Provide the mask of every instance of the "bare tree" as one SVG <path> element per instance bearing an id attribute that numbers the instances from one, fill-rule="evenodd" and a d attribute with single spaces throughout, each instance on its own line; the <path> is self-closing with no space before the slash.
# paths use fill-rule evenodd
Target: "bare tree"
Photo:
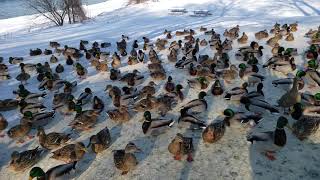
<path id="1" fill-rule="evenodd" d="M 70 23 L 82 22 L 82 21 L 87 19 L 85 12 L 82 6 L 82 1 L 80 0 L 64 0 L 66 12 L 67 12 L 69 23 L 72 24 Z"/>
<path id="2" fill-rule="evenodd" d="M 27 0 L 27 2 L 28 6 L 36 11 L 54 23 L 58 26 L 63 26 L 65 17 L 67 12 L 66 11 L 65 4 L 63 0 Z"/>
<path id="3" fill-rule="evenodd" d="M 82 6 L 82 1 L 80 0 L 27 0 L 27 2 L 28 6 L 36 11 L 40 14 L 56 24 L 56 25 L 61 26 L 64 24 L 65 17 L 68 16 L 68 20 L 70 24 L 78 22 L 81 22 L 87 19 L 85 12 Z"/>

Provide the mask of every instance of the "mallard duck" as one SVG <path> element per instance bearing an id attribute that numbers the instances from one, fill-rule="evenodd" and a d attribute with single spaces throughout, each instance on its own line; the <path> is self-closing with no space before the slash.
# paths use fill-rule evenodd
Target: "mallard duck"
<path id="1" fill-rule="evenodd" d="M 26 63 L 20 63 L 19 65 L 21 69 L 22 69 L 27 73 L 32 73 L 36 71 L 36 64 Z"/>
<path id="2" fill-rule="evenodd" d="M 272 70 L 280 72 L 286 75 L 287 75 L 295 70 L 296 70 L 296 64 L 292 63 L 284 65 L 272 65 L 271 68 Z"/>
<path id="3" fill-rule="evenodd" d="M 88 144 L 87 148 L 91 146 L 93 152 L 97 153 L 97 154 L 103 151 L 108 148 L 111 144 L 111 138 L 109 130 L 106 126 L 105 128 L 100 131 L 95 135 L 92 135 L 90 138 L 89 144 Z"/>
<path id="4" fill-rule="evenodd" d="M 50 58 L 50 63 L 57 63 L 58 62 L 58 58 L 56 56 L 52 55 Z"/>
<path id="5" fill-rule="evenodd" d="M 292 129 L 293 127 L 293 133 L 298 139 L 303 140 L 307 138 L 313 134 L 316 133 L 319 128 L 320 122 L 320 114 L 319 116 L 320 108 L 317 106 L 303 106 L 302 104 L 298 103 L 293 106 L 293 110 L 291 111 L 291 115 L 294 119 L 298 120 L 293 124 Z"/>
<path id="6" fill-rule="evenodd" d="M 147 111 L 153 109 L 159 105 L 158 103 L 158 99 L 155 97 L 150 95 L 149 94 L 146 98 L 142 99 L 136 103 L 134 105 L 132 109 L 135 111 L 142 112 Z"/>
<path id="7" fill-rule="evenodd" d="M 209 43 L 205 40 L 207 39 L 202 39 L 200 42 L 200 46 L 207 46 L 208 44 Z"/>
<path id="8" fill-rule="evenodd" d="M 85 78 L 87 74 L 87 69 L 83 67 L 80 63 L 76 63 L 75 65 L 75 69 L 77 74 L 80 78 Z"/>
<path id="9" fill-rule="evenodd" d="M 21 98 L 24 98 L 31 94 L 31 92 L 26 89 L 24 85 L 20 84 L 18 87 L 18 90 L 14 91 L 13 90 L 13 94 L 15 94 Z"/>
<path id="10" fill-rule="evenodd" d="M 66 81 L 64 85 L 63 92 L 67 94 L 70 94 L 75 90 L 77 85 L 77 81 L 70 82 Z"/>
<path id="11" fill-rule="evenodd" d="M 149 84 L 143 87 L 139 90 L 138 91 L 136 94 L 137 94 L 136 100 L 138 100 L 148 96 L 148 95 L 152 95 L 151 96 L 155 94 L 156 92 L 156 83 L 155 85 L 154 81 L 151 81 L 148 83 Z"/>
<path id="12" fill-rule="evenodd" d="M 223 94 L 224 91 L 221 84 L 219 80 L 216 80 L 212 86 L 211 89 L 212 94 L 216 96 Z"/>
<path id="13" fill-rule="evenodd" d="M 240 67 L 239 76 L 240 78 L 248 83 L 248 86 L 253 85 L 253 86 L 258 83 L 260 83 L 266 78 L 262 75 L 257 73 L 257 72 L 250 70 L 248 70 L 246 66 L 242 67 L 242 66 Z"/>
<path id="14" fill-rule="evenodd" d="M 104 104 L 102 100 L 96 96 L 94 96 L 93 101 L 93 110 L 103 111 L 104 107 Z"/>
<path id="15" fill-rule="evenodd" d="M 121 60 L 119 55 L 115 52 L 114 53 L 112 57 L 112 63 L 111 64 L 113 68 L 119 68 L 121 65 Z"/>
<path id="16" fill-rule="evenodd" d="M 17 108 L 19 104 L 19 101 L 15 99 L 3 99 L 5 100 L 0 100 L 0 111 L 9 111 Z"/>
<path id="17" fill-rule="evenodd" d="M 276 159 L 274 155 L 275 151 L 279 150 L 285 146 L 287 140 L 286 135 L 284 128 L 285 127 L 291 128 L 289 127 L 288 120 L 284 117 L 282 116 L 278 118 L 276 128 L 274 131 L 260 132 L 252 132 L 247 135 L 247 140 L 251 142 L 252 144 L 255 142 L 257 150 L 258 150 L 263 153 L 270 160 L 274 160 Z"/>
<path id="18" fill-rule="evenodd" d="M 165 80 L 167 76 L 166 77 L 166 72 L 162 71 L 157 71 L 155 72 L 151 72 L 150 75 L 153 79 L 158 81 L 163 80 Z"/>
<path id="19" fill-rule="evenodd" d="M 100 63 L 96 66 L 96 70 L 98 71 L 105 72 L 109 71 L 109 68 L 106 59 L 105 61 L 99 62 Z"/>
<path id="20" fill-rule="evenodd" d="M 249 46 L 244 46 L 240 47 L 238 51 L 241 53 L 246 53 L 246 52 L 254 50 L 258 50 L 259 46 L 259 44 L 257 42 L 253 41 L 252 41 Z"/>
<path id="21" fill-rule="evenodd" d="M 138 90 L 134 87 L 123 86 L 122 89 L 122 90 L 125 96 L 126 95 L 132 95 L 136 93 L 137 91 Z"/>
<path id="22" fill-rule="evenodd" d="M 23 171 L 31 167 L 37 163 L 40 159 L 44 151 L 37 147 L 34 149 L 25 151 L 18 153 L 20 152 L 14 151 L 11 155 L 11 160 L 9 166 L 9 168 L 13 169 L 15 171 Z"/>
<path id="23" fill-rule="evenodd" d="M 8 124 L 8 123 L 4 116 L 0 113 L 0 133 L 7 128 Z M 4 134 L 0 134 L 0 137 L 4 137 L 5 135 Z"/>
<path id="24" fill-rule="evenodd" d="M 137 56 L 130 56 L 129 55 L 127 64 L 129 65 L 133 65 L 138 64 L 138 61 Z"/>
<path id="25" fill-rule="evenodd" d="M 287 37 L 284 39 L 287 41 L 294 41 L 294 37 L 293 33 L 289 33 Z"/>
<path id="26" fill-rule="evenodd" d="M 249 124 L 249 127 L 253 127 L 259 123 L 259 122 L 262 118 L 262 114 L 258 113 L 246 112 L 236 112 L 231 109 L 227 108 L 229 109 L 225 109 L 223 113 L 225 117 L 224 120 L 224 121 L 227 126 L 231 126 L 233 124 L 238 123 L 245 124 Z"/>
<path id="27" fill-rule="evenodd" d="M 272 46 L 270 47 L 274 47 L 276 44 L 276 42 L 277 44 L 280 39 L 279 37 L 275 36 L 276 37 L 272 37 L 268 40 L 267 41 L 267 45 Z"/>
<path id="28" fill-rule="evenodd" d="M 72 58 L 70 58 L 72 57 L 68 55 L 66 60 L 66 64 L 69 65 L 73 65 L 74 62 Z"/>
<path id="29" fill-rule="evenodd" d="M 175 87 L 175 90 L 169 93 L 167 93 L 168 96 L 172 96 L 177 98 L 181 101 L 185 100 L 184 99 L 184 95 L 182 91 L 180 91 L 184 88 L 183 87 L 181 84 L 177 84 Z"/>
<path id="30" fill-rule="evenodd" d="M 244 94 L 248 93 L 247 86 L 248 88 L 248 83 L 244 82 L 246 83 L 243 83 L 241 87 L 237 87 L 233 88 L 232 89 L 227 91 L 225 97 L 224 95 L 224 99 L 229 100 L 235 101 L 239 101 L 243 95 L 246 95 Z"/>
<path id="31" fill-rule="evenodd" d="M 306 82 L 309 86 L 310 89 L 311 87 L 311 89 L 315 87 L 320 86 L 320 73 L 317 71 L 312 69 L 308 69 L 305 73 L 305 71 L 299 71 L 297 72 L 301 74 L 301 77 L 305 76 L 306 78 L 305 77 Z"/>
<path id="32" fill-rule="evenodd" d="M 31 93 L 23 87 L 22 86 L 21 84 L 18 91 L 17 92 L 17 93 L 19 97 L 20 98 L 27 103 L 40 103 L 47 95 L 47 93 L 46 92 L 40 93 Z"/>
<path id="33" fill-rule="evenodd" d="M 64 72 L 64 68 L 63 65 L 60 64 L 59 63 L 55 69 L 56 74 L 57 73 L 61 73 Z"/>
<path id="34" fill-rule="evenodd" d="M 28 136 L 29 131 L 30 132 L 32 125 L 33 124 L 26 122 L 28 123 L 20 124 L 16 125 L 10 128 L 7 132 L 7 134 L 10 138 L 15 139 L 19 139 L 18 142 L 20 143 L 24 143 L 23 137 L 24 138 L 26 136 L 30 137 L 28 138 L 33 138 L 32 136 Z"/>
<path id="35" fill-rule="evenodd" d="M 20 108 L 20 111 L 23 115 L 26 112 L 30 111 L 32 113 L 38 113 L 42 112 L 47 108 L 41 103 L 28 103 L 24 101 L 26 100 L 22 99 L 19 104 Z"/>
<path id="36" fill-rule="evenodd" d="M 113 67 L 110 71 L 110 79 L 114 81 L 115 80 L 116 80 L 121 77 L 121 73 L 120 70 L 116 69 L 113 69 Z"/>
<path id="37" fill-rule="evenodd" d="M 45 55 L 50 55 L 54 52 L 52 50 L 46 49 L 43 51 L 44 56 Z"/>
<path id="38" fill-rule="evenodd" d="M 284 108 L 288 108 L 301 101 L 301 96 L 298 91 L 298 82 L 297 78 L 294 78 L 293 85 L 291 89 L 283 95 L 282 96 L 278 101 L 279 106 L 283 107 Z"/>
<path id="39" fill-rule="evenodd" d="M 290 28 L 290 32 L 295 32 L 299 29 L 297 29 L 298 23 L 296 22 L 297 23 L 293 23 L 289 25 Z"/>
<path id="40" fill-rule="evenodd" d="M 237 40 L 239 44 L 243 44 L 247 43 L 248 39 L 248 37 L 244 31 L 243 34 L 238 40 L 237 38 Z"/>
<path id="41" fill-rule="evenodd" d="M 311 94 L 305 93 L 301 93 L 301 103 L 303 103 L 305 105 L 312 105 L 319 106 L 320 104 L 320 93 L 317 93 L 313 95 Z"/>
<path id="42" fill-rule="evenodd" d="M 20 121 L 21 124 L 30 123 L 31 123 L 32 127 L 32 128 L 36 128 L 45 126 L 46 125 L 51 121 L 52 121 L 55 115 L 55 111 L 47 112 L 37 113 L 33 113 L 29 111 L 27 111 L 22 115 L 24 115 L 22 119 Z"/>
<path id="43" fill-rule="evenodd" d="M 65 95 L 63 100 L 60 102 L 55 102 L 54 100 L 53 106 L 53 110 L 57 111 L 64 115 L 70 115 L 74 110 L 75 112 L 75 107 L 76 105 L 74 101 L 74 96 L 69 94 L 70 95 L 67 95 L 63 94 Z M 58 104 L 55 104 L 56 103 Z"/>
<path id="44" fill-rule="evenodd" d="M 225 132 L 225 121 L 222 119 L 216 119 L 210 124 L 206 127 L 202 133 L 202 137 L 204 141 L 204 142 L 209 143 L 213 143 L 219 141 L 223 136 Z"/>
<path id="45" fill-rule="evenodd" d="M 217 72 L 218 76 L 222 77 L 225 82 L 230 83 L 230 82 L 238 77 L 238 70 L 236 66 L 235 65 L 231 65 L 230 68 L 231 69 L 224 70 L 221 72 Z"/>
<path id="46" fill-rule="evenodd" d="M 34 167 L 30 170 L 29 175 L 29 180 L 36 178 L 40 180 L 42 179 L 46 180 L 61 179 L 68 179 L 69 177 L 70 172 L 74 169 L 77 163 L 77 161 L 66 164 L 63 164 L 50 168 L 46 173 L 42 168 L 38 167 Z"/>
<path id="47" fill-rule="evenodd" d="M 256 33 L 255 34 L 255 38 L 258 40 L 265 39 L 263 38 L 268 38 L 269 34 L 268 34 L 267 30 L 262 30 L 264 31 L 260 31 Z"/>
<path id="48" fill-rule="evenodd" d="M 50 47 L 52 48 L 56 48 L 60 47 L 60 44 L 59 43 L 54 41 L 50 41 L 49 44 Z"/>
<path id="49" fill-rule="evenodd" d="M 188 84 L 191 88 L 202 89 L 206 89 L 208 87 L 209 83 L 205 77 L 201 77 L 193 79 L 188 79 Z"/>
<path id="50" fill-rule="evenodd" d="M 38 88 L 41 92 L 42 91 L 46 89 L 52 91 L 57 91 L 61 88 L 63 87 L 66 82 L 65 80 L 61 80 L 48 78 L 46 78 L 39 84 Z"/>
<path id="51" fill-rule="evenodd" d="M 37 56 L 42 54 L 42 50 L 38 48 L 33 50 L 31 48 L 30 51 L 29 55 L 32 56 Z"/>
<path id="52" fill-rule="evenodd" d="M 21 82 L 21 84 L 26 84 L 27 80 L 30 79 L 31 76 L 27 73 L 25 71 L 22 66 L 21 69 L 21 73 L 16 77 L 16 81 L 17 80 Z"/>
<path id="53" fill-rule="evenodd" d="M 177 50 L 173 49 L 172 48 L 168 56 L 167 57 L 170 62 L 176 62 L 177 61 L 177 57 L 178 53 Z"/>
<path id="54" fill-rule="evenodd" d="M 121 101 L 120 103 L 121 96 L 122 92 L 121 94 L 121 89 L 118 87 L 117 86 L 107 85 L 106 89 L 104 90 L 107 92 L 108 92 L 109 97 L 112 98 L 113 104 L 115 107 L 120 107 L 121 103 L 120 105 Z"/>
<path id="55" fill-rule="evenodd" d="M 163 117 L 177 105 L 177 101 L 176 97 L 174 97 L 164 94 L 165 95 L 160 95 L 157 99 L 155 106 L 157 112 Z"/>
<path id="56" fill-rule="evenodd" d="M 206 123 L 198 118 L 187 112 L 187 109 L 183 108 L 180 111 L 180 116 L 178 120 L 179 125 L 180 124 L 184 122 L 185 123 L 191 123 L 189 124 L 197 126 L 197 128 L 205 128 L 207 126 Z"/>
<path id="57" fill-rule="evenodd" d="M 162 119 L 160 118 L 152 119 L 150 111 L 146 111 L 144 114 L 144 121 L 142 125 L 142 130 L 144 134 L 148 134 L 154 136 L 158 135 L 165 132 L 165 131 L 173 125 L 174 121 L 171 119 Z"/>
<path id="58" fill-rule="evenodd" d="M 137 56 L 137 60 L 138 58 L 139 62 L 143 63 L 145 59 L 145 53 L 141 50 L 139 50 Z"/>
<path id="59" fill-rule="evenodd" d="M 150 51 L 149 52 L 149 60 L 153 63 L 161 63 L 161 61 L 158 56 L 158 55 L 155 50 L 151 47 Z"/>
<path id="60" fill-rule="evenodd" d="M 257 98 L 264 99 L 264 95 L 263 88 L 264 87 L 263 83 L 259 83 L 257 86 L 255 91 L 251 91 L 245 94 L 244 97 L 253 98 Z"/>
<path id="61" fill-rule="evenodd" d="M 90 88 L 85 88 L 84 92 L 81 93 L 77 100 L 77 103 L 76 104 L 80 105 L 84 105 L 90 102 L 92 98 L 93 94 Z"/>
<path id="62" fill-rule="evenodd" d="M 74 144 L 69 144 L 53 152 L 52 151 L 53 155 L 51 158 L 69 163 L 81 160 L 87 151 L 84 144 L 82 142 L 78 142 Z"/>
<path id="63" fill-rule="evenodd" d="M 134 72 L 128 73 L 124 75 L 120 78 L 120 81 L 125 82 L 126 82 L 128 86 L 134 86 L 138 84 L 141 84 L 143 82 L 144 76 L 140 74 L 140 72 L 139 71 L 135 69 L 135 70 L 132 71 Z"/>
<path id="64" fill-rule="evenodd" d="M 9 63 L 12 64 L 19 64 L 23 62 L 24 58 L 22 57 L 9 57 Z"/>
<path id="65" fill-rule="evenodd" d="M 245 105 L 245 108 L 249 111 L 251 111 L 259 113 L 264 113 L 266 109 L 272 113 L 279 113 L 279 110 L 275 107 L 269 104 L 269 103 L 262 99 L 254 98 L 251 99 L 251 98 L 243 96 L 242 98 L 241 96 L 240 102 Z"/>
<path id="66" fill-rule="evenodd" d="M 171 142 L 168 147 L 169 152 L 174 155 L 174 159 L 177 160 L 181 160 L 182 157 L 180 156 L 187 155 L 187 160 L 189 162 L 193 161 L 192 154 L 194 151 L 193 143 L 193 139 L 190 137 L 185 137 L 181 134 L 179 132 Z"/>
<path id="67" fill-rule="evenodd" d="M 72 127 L 72 129 L 74 129 L 80 131 L 90 130 L 96 123 L 100 114 L 100 109 L 99 111 L 95 110 L 88 110 L 82 111 L 82 107 L 78 105 L 76 105 L 75 108 L 76 114 L 73 121 L 68 125 Z"/>
<path id="68" fill-rule="evenodd" d="M 127 108 L 123 106 L 119 107 L 118 109 L 110 110 L 107 111 L 107 115 L 108 115 L 110 119 L 116 122 L 123 123 L 128 122 L 131 118 L 130 114 Z"/>
<path id="69" fill-rule="evenodd" d="M 125 149 L 118 150 L 114 150 L 113 153 L 114 163 L 116 168 L 122 171 L 122 175 L 124 175 L 135 168 L 138 164 L 138 162 L 134 154 L 134 153 L 138 152 L 142 152 L 134 143 L 130 142 L 126 145 Z"/>
<path id="70" fill-rule="evenodd" d="M 67 143 L 70 139 L 70 134 L 68 134 L 52 132 L 48 134 L 46 134 L 43 128 L 44 127 L 38 127 L 37 137 L 39 138 L 39 143 L 43 148 L 51 150 L 54 149 L 58 148 Z"/>
<path id="71" fill-rule="evenodd" d="M 277 55 L 279 53 L 279 49 L 280 47 L 279 43 L 276 43 L 272 49 L 271 51 L 273 55 Z"/>
<path id="72" fill-rule="evenodd" d="M 175 90 L 175 85 L 172 81 L 172 78 L 173 77 L 169 76 L 167 81 L 165 85 L 165 89 L 167 92 L 171 92 Z"/>
<path id="73" fill-rule="evenodd" d="M 201 91 L 198 96 L 198 99 L 195 99 L 189 102 L 185 105 L 182 107 L 187 111 L 191 111 L 193 113 L 199 113 L 204 112 L 206 111 L 208 106 L 206 100 L 204 98 L 207 94 L 203 91 Z"/>
<path id="74" fill-rule="evenodd" d="M 284 90 L 289 91 L 292 87 L 294 79 L 295 78 L 285 78 L 281 79 L 273 80 L 272 83 L 274 87 L 278 87 Z M 303 79 L 302 79 L 298 77 L 298 90 L 299 90 L 303 89 L 304 85 L 304 83 Z"/>

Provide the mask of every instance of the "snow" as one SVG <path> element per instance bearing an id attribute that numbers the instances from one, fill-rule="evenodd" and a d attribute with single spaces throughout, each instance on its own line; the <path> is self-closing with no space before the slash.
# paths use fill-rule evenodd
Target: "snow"
<path id="1" fill-rule="evenodd" d="M 114 142 L 110 148 L 97 156 L 90 152 L 81 160 L 77 166 L 74 179 L 226 179 L 319 179 L 319 165 L 320 138 L 319 134 L 307 141 L 302 142 L 297 139 L 287 130 L 288 141 L 286 146 L 276 154 L 277 160 L 272 162 L 267 160 L 246 142 L 247 129 L 240 127 L 227 128 L 225 135 L 219 142 L 210 145 L 204 144 L 199 131 L 193 132 L 177 124 L 167 133 L 156 138 L 147 137 L 143 135 L 141 128 L 142 113 L 132 114 L 132 118 L 127 124 L 119 125 L 111 121 L 104 112 L 93 131 L 73 135 L 72 142 L 83 141 L 86 145 L 91 135 L 96 133 L 106 126 L 109 128 Z M 316 0 L 175 0 L 163 0 L 128 6 L 126 0 L 111 0 L 86 7 L 88 14 L 92 19 L 81 24 L 66 25 L 62 27 L 54 27 L 41 17 L 29 16 L 0 20 L 0 55 L 7 59 L 11 56 L 25 56 L 25 62 L 32 63 L 49 61 L 50 56 L 28 57 L 29 48 L 48 48 L 49 41 L 57 41 L 63 44 L 78 47 L 79 39 L 102 42 L 113 42 L 110 52 L 116 50 L 115 43 L 124 34 L 130 37 L 129 46 L 135 38 L 142 42 L 142 35 L 154 40 L 163 36 L 164 28 L 172 31 L 193 28 L 197 30 L 202 26 L 213 28 L 221 34 L 226 29 L 239 24 L 241 32 L 245 31 L 248 35 L 250 40 L 254 40 L 254 33 L 264 29 L 270 29 L 275 22 L 282 23 L 288 23 L 299 22 L 298 32 L 294 33 L 295 41 L 291 42 L 280 41 L 286 47 L 297 47 L 300 54 L 305 51 L 307 39 L 303 37 L 305 32 L 320 25 L 320 2 Z M 70 81 L 76 79 L 78 83 L 77 91 L 73 94 L 77 97 L 85 87 L 91 87 L 95 95 L 99 96 L 106 104 L 106 110 L 114 108 L 111 101 L 103 91 L 107 84 L 114 83 L 109 80 L 109 73 L 98 73 L 84 58 L 79 61 L 88 68 L 88 77 L 84 80 L 79 80 L 73 72 L 71 67 L 65 66 L 65 72 L 60 76 Z M 10 160 L 10 154 L 15 150 L 21 151 L 39 146 L 36 138 L 22 145 L 18 145 L 7 137 L 0 139 L 0 162 L 1 168 L 0 175 L 1 179 L 27 179 L 29 172 L 17 173 L 8 170 L 7 165 Z M 112 150 L 124 148 L 128 141 L 132 141 L 144 151 L 137 155 L 139 163 L 136 169 L 123 176 L 114 168 Z M 194 138 L 195 151 L 193 163 L 175 161 L 167 149 L 168 144 L 178 132 Z M 209 122 L 213 120 L 227 107 L 238 109 L 240 104 L 225 101 L 222 97 L 215 97 L 211 95 L 206 98 L 209 104 L 208 112 L 200 118 Z M 264 82 L 265 88 L 266 100 L 273 105 L 285 91 L 270 85 L 272 80 L 285 76 L 280 73 L 271 72 L 261 68 L 261 72 L 268 77 Z M 173 76 L 174 82 L 182 84 L 186 87 L 187 81 L 187 71 L 176 69 L 172 63 L 167 62 L 166 57 L 168 50 L 159 52 L 167 73 Z M 185 15 L 174 16 L 168 14 L 168 9 L 176 7 L 185 8 L 190 11 L 200 9 L 211 10 L 212 16 L 198 18 Z M 57 115 L 54 121 L 45 127 L 46 132 L 70 132 L 68 125 L 74 116 L 64 117 Z M 0 82 L 0 99 L 15 98 L 11 91 L 16 89 L 19 83 L 14 79 Z M 184 104 L 197 97 L 198 91 L 188 88 L 184 88 L 186 99 L 166 116 L 177 120 L 179 116 L 179 108 Z M 262 122 L 259 126 L 258 130 L 274 130 L 277 116 L 266 113 Z M 137 69 L 146 75 L 145 85 L 151 80 L 145 63 L 132 66 L 124 66 L 120 68 L 122 73 Z M 62 162 L 50 159 L 50 153 L 35 165 L 46 170 Z M 9 122 L 9 128 L 17 124 L 22 116 L 16 111 L 2 112 Z M 37 81 L 34 75 L 26 87 L 33 92 L 37 92 Z M 271 57 L 270 48 L 265 45 L 265 40 L 257 41 L 265 46 L 263 61 Z M 18 65 L 9 65 L 10 76 L 15 77 L 20 71 Z M 229 53 L 232 63 L 239 64 L 234 58 L 234 53 L 239 45 L 236 41 L 232 44 L 234 50 Z M 44 103 L 50 110 L 53 93 L 49 93 Z M 208 46 L 200 49 L 200 54 L 214 55 Z M 297 56 L 296 61 L 299 70 L 305 63 L 302 56 Z M 157 81 L 157 94 L 161 94 L 165 81 Z M 241 85 L 241 80 L 237 80 L 230 85 L 225 85 L 225 90 Z M 197 33 L 196 37 L 206 37 Z M 59 62 L 65 61 L 61 55 Z M 50 64 L 53 69 L 58 64 Z M 305 88 L 301 92 L 311 90 Z M 312 91 L 318 92 L 319 88 Z M 35 134 L 34 129 L 31 134 Z"/>

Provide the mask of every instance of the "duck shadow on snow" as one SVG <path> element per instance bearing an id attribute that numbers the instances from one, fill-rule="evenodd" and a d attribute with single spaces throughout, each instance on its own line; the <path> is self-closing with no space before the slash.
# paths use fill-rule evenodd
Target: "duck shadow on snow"
<path id="1" fill-rule="evenodd" d="M 257 151 L 254 145 L 251 145 L 249 149 L 249 157 L 252 170 L 251 173 L 253 179 L 290 179 L 294 180 L 303 179 L 313 179 L 315 180 L 320 178 L 319 165 L 320 167 L 320 159 L 318 154 L 310 152 L 313 150 L 318 149 L 320 152 L 320 144 L 311 142 L 307 140 L 303 141 L 298 140 L 290 131 L 291 130 L 286 130 L 287 140 L 287 145 L 279 151 L 275 153 L 276 160 L 272 161 L 266 158 L 264 155 Z M 296 145 L 290 145 L 294 143 Z"/>
<path id="2" fill-rule="evenodd" d="M 157 140 L 157 137 L 153 137 L 146 136 L 142 137 L 138 137 L 138 138 L 133 140 L 132 142 L 137 145 L 138 148 L 143 147 L 142 151 L 141 153 L 137 153 L 136 156 L 140 164 L 151 154 L 153 149 L 154 149 L 156 140 Z"/>

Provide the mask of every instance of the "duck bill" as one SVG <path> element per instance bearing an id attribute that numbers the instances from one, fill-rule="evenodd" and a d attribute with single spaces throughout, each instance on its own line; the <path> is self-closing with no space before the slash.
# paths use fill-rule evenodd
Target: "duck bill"
<path id="1" fill-rule="evenodd" d="M 29 180 L 32 180 L 33 179 L 30 175 L 29 178 Z"/>

